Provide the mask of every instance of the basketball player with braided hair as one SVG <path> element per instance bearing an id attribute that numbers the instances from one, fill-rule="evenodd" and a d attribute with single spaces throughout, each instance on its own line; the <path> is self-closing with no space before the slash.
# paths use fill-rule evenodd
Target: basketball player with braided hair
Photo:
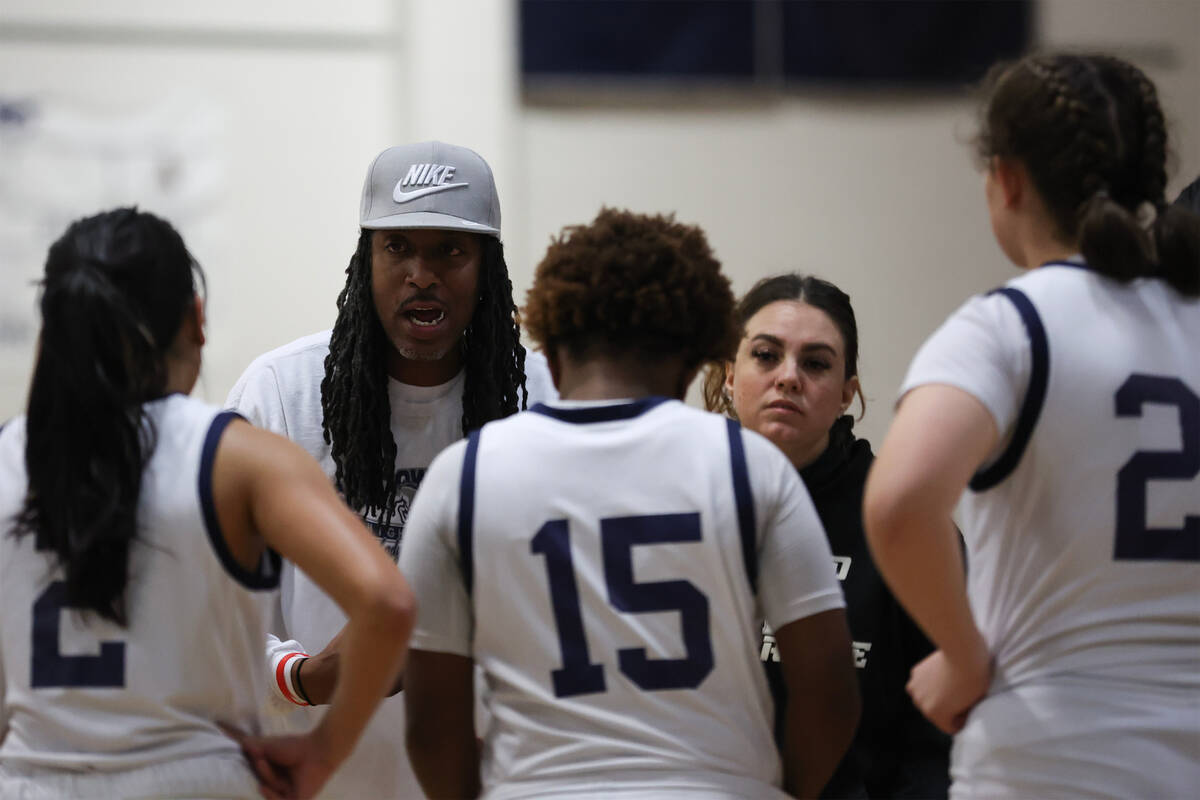
<path id="1" fill-rule="evenodd" d="M 919 350 L 903 385 L 897 413 L 868 481 L 864 511 L 868 534 L 880 571 L 939 649 L 914 668 L 908 688 L 916 703 L 941 729 L 957 733 L 952 758 L 952 797 L 1191 797 L 1200 777 L 1200 417 L 1200 217 L 1165 200 L 1167 136 L 1154 85 L 1133 64 L 1105 55 L 1035 55 L 993 70 L 988 80 L 978 144 L 986 169 L 985 190 L 994 236 L 1007 257 L 1027 273 L 961 307 Z M 966 581 L 948 516 L 966 488 L 960 509 L 970 568 Z"/>
<path id="2" fill-rule="evenodd" d="M 820 520 L 793 467 L 771 442 L 730 420 L 685 406 L 680 400 L 702 363 L 730 353 L 737 342 L 733 296 L 701 229 L 666 218 L 605 209 L 590 224 L 570 227 L 552 243 L 538 270 L 524 311 L 529 332 L 544 348 L 563 400 L 533 406 L 530 412 L 486 425 L 437 457 L 415 501 L 400 560 L 423 609 L 407 674 L 408 751 L 424 788 L 431 797 L 550 798 L 775 798 L 816 795 L 845 751 L 857 721 L 859 704 L 842 597 Z M 774 711 L 756 645 L 764 616 L 777 634 L 789 694 L 783 764 L 771 736 Z M 484 672 L 485 704 L 493 716 L 479 749 L 473 717 L 475 664 Z"/>
<path id="3" fill-rule="evenodd" d="M 359 510 L 394 560 L 397 556 L 410 502 L 433 456 L 468 432 L 554 394 L 544 359 L 521 346 L 511 285 L 500 239 L 500 204 L 489 165 L 468 148 L 433 141 L 387 148 L 371 162 L 362 193 L 358 245 L 346 271 L 346 283 L 337 300 L 338 314 L 332 331 L 307 336 L 255 359 L 235 386 L 226 403 L 259 425 L 288 436 L 316 457 L 351 508 Z M 344 623 L 342 612 L 301 573 L 290 569 L 281 576 L 280 618 L 268 647 L 269 668 L 278 706 L 292 709 L 287 724 L 302 729 L 319 719 L 322 712 L 303 707 L 325 703 L 338 675 L 337 634 Z M 420 793 L 403 753 L 403 700 L 396 696 L 384 702 L 354 755 L 330 783 L 326 797 L 413 797 Z"/>

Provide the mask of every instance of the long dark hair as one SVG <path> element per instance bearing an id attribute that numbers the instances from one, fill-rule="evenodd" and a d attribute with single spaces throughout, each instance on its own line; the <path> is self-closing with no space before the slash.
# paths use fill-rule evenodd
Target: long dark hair
<path id="1" fill-rule="evenodd" d="M 1101 55 L 1033 55 L 1012 64 L 994 68 L 987 79 L 978 144 L 979 155 L 986 160 L 994 156 L 1014 158 L 1024 164 L 1065 240 L 1077 243 L 1091 269 L 1123 282 L 1139 277 L 1161 278 L 1186 296 L 1200 296 L 1200 218 L 1179 205 L 1169 206 L 1165 199 L 1167 140 L 1164 118 L 1153 83 L 1135 66 L 1118 58 Z"/>
<path id="2" fill-rule="evenodd" d="M 346 270 L 347 281 L 337 300 L 338 314 L 332 333 L 321 389 L 324 437 L 336 466 L 335 480 L 349 506 L 380 514 L 384 526 L 390 520 L 396 500 L 396 444 L 392 435 L 386 358 L 390 345 L 376 312 L 372 294 L 371 255 L 372 230 L 362 230 L 356 250 Z M 501 242 L 485 236 L 478 286 L 480 298 L 463 340 L 465 379 L 462 422 L 463 435 L 492 420 L 511 415 L 527 405 L 524 368 L 526 352 L 520 341 L 516 307 Z"/>
<path id="3" fill-rule="evenodd" d="M 92 611 L 123 626 L 126 622 L 125 594 L 130 546 L 137 536 L 137 508 L 143 469 L 154 448 L 155 434 L 141 404 L 164 394 L 167 377 L 165 356 L 195 298 L 198 268 L 178 233 L 165 220 L 133 208 L 122 208 L 77 221 L 49 248 L 41 290 L 42 327 L 26 415 L 28 492 L 17 525 L 17 536 L 34 533 L 38 548 L 54 550 L 64 572 L 68 606 Z"/>
<path id="4" fill-rule="evenodd" d="M 795 273 L 787 273 L 760 279 L 738 303 L 735 309 L 735 317 L 743 338 L 748 321 L 764 307 L 780 301 L 802 302 L 823 311 L 838 328 L 844 343 L 844 380 L 857 376 L 857 360 L 859 347 L 856 317 L 848 295 L 833 283 L 814 276 Z M 737 418 L 731 399 L 724 392 L 727 370 L 726 361 L 716 361 L 709 366 L 704 380 L 703 393 L 707 409 Z M 865 401 L 860 382 L 857 392 L 863 414 L 865 414 Z M 734 352 L 727 360 L 731 361 L 737 356 Z"/>

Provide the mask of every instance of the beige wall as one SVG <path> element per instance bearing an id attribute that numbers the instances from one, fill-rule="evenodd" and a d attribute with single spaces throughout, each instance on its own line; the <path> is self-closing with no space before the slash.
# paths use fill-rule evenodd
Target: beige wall
<path id="1" fill-rule="evenodd" d="M 892 395 L 919 342 L 965 297 L 1003 281 L 1012 273 L 991 240 L 977 175 L 968 150 L 973 107 L 955 94 L 835 94 L 815 91 L 741 97 L 712 93 L 592 98 L 583 103 L 522 103 L 516 78 L 513 5 L 499 0 L 358 0 L 343 2 L 107 2 L 101 7 L 83 0 L 0 0 L 0 97 L 48 98 L 102 115 L 132 113 L 183 96 L 222 110 L 225 169 L 218 199 L 182 229 L 210 274 L 210 345 L 201 393 L 218 402 L 251 358 L 270 347 L 331 324 L 342 271 L 354 244 L 358 193 L 365 164 L 376 151 L 398 141 L 437 137 L 475 147 L 492 162 L 499 182 L 510 267 L 521 297 L 548 237 L 565 224 L 589 219 L 602 204 L 668 212 L 705 227 L 738 292 L 769 273 L 794 269 L 829 277 L 852 294 L 861 325 L 863 377 L 871 406 L 861 429 L 877 440 L 887 425 Z M 1172 191 L 1200 171 L 1200 3 L 1192 0 L 1045 0 L 1040 35 L 1049 46 L 1106 48 L 1139 60 L 1157 82 L 1173 119 L 1179 168 Z M 10 368 L 0 389 L 0 418 L 20 411 L 26 376 Z M 39 264 L 2 264 L 0 268 L 36 274 Z"/>
<path id="2" fill-rule="evenodd" d="M 891 404 L 909 360 L 925 337 L 970 294 L 989 289 L 1014 274 L 991 238 L 979 176 L 966 143 L 973 130 L 973 106 L 967 97 L 942 94 L 837 95 L 810 90 L 745 103 L 723 97 L 706 106 L 689 97 L 651 107 L 533 107 L 520 114 L 526 216 L 520 233 L 530 261 L 558 226 L 587 218 L 603 203 L 649 211 L 674 210 L 680 219 L 703 225 L 739 292 L 767 274 L 788 270 L 810 272 L 835 281 L 851 295 L 860 324 L 861 371 L 869 409 L 859 429 L 878 443 L 890 418 Z M 1183 177 L 1200 173 L 1200 1 L 1052 0 L 1042 6 L 1041 33 L 1048 46 L 1105 47 L 1144 61 L 1173 115 Z"/>

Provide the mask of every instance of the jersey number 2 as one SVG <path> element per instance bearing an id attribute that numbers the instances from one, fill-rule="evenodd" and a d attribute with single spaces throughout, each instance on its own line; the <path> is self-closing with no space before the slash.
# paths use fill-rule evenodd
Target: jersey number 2
<path id="1" fill-rule="evenodd" d="M 679 611 L 685 655 L 678 659 L 649 659 L 644 648 L 624 648 L 617 651 L 619 670 L 642 690 L 690 689 L 698 687 L 714 667 L 709 621 L 709 599 L 689 581 L 680 580 L 639 583 L 633 580 L 633 546 L 701 541 L 699 513 L 605 518 L 600 521 L 600 537 L 609 604 L 624 613 Z M 556 698 L 606 691 L 603 665 L 591 662 L 584 630 L 567 520 L 553 520 L 545 523 L 531 541 L 532 552 L 546 557 L 552 608 L 559 638 L 563 667 L 550 672 Z"/>
<path id="2" fill-rule="evenodd" d="M 1121 417 L 1141 417 L 1143 404 L 1152 403 L 1176 406 L 1178 410 L 1183 447 L 1177 451 L 1140 451 L 1134 454 L 1117 474 L 1116 529 L 1114 556 L 1115 560 L 1200 560 L 1200 516 L 1185 514 L 1183 528 L 1150 528 L 1146 522 L 1147 482 L 1153 479 L 1192 480 L 1200 471 L 1200 398 L 1178 378 L 1140 374 L 1134 374 L 1128 378 L 1115 394 L 1116 416 Z"/>
<path id="3" fill-rule="evenodd" d="M 103 688 L 122 688 L 125 684 L 125 646 L 123 642 L 105 641 L 100 643 L 99 655 L 61 655 L 59 646 L 61 615 L 66 603 L 66 583 L 54 580 L 39 596 L 33 606 L 31 681 L 32 688 L 76 687 Z"/>

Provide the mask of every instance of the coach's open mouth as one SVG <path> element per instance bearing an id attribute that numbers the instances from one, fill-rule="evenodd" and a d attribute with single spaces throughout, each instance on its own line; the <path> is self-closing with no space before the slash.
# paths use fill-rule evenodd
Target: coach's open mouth
<path id="1" fill-rule="evenodd" d="M 413 307 L 404 312 L 405 316 L 416 325 L 422 327 L 431 327 L 435 326 L 445 318 L 445 310 L 438 307 Z"/>

